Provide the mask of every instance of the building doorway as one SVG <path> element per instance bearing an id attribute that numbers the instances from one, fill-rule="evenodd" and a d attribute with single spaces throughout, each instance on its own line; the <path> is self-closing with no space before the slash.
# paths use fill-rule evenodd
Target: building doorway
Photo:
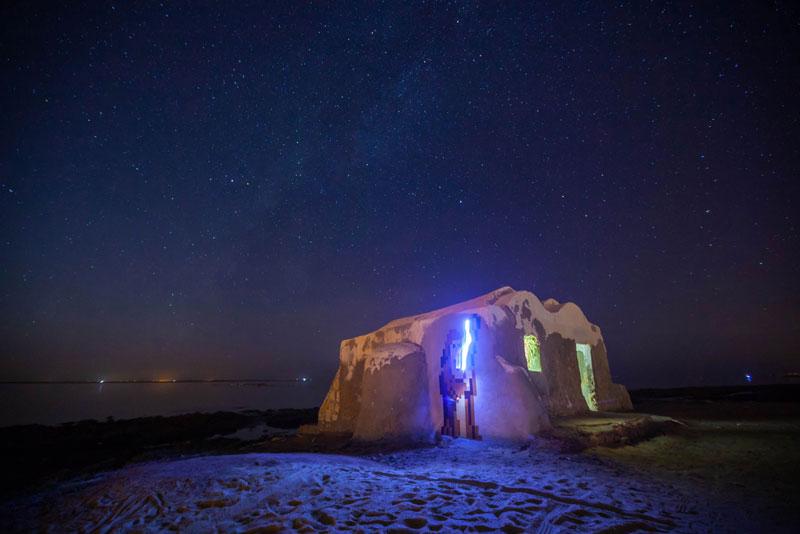
<path id="1" fill-rule="evenodd" d="M 576 351 L 580 376 L 582 394 L 587 404 L 588 408 L 592 411 L 598 411 L 595 380 L 593 371 L 591 351 L 591 346 L 587 344 L 576 343 Z"/>
<path id="2" fill-rule="evenodd" d="M 480 318 L 474 316 L 464 320 L 460 329 L 449 331 L 441 356 L 440 389 L 443 405 L 443 423 L 441 429 L 442 435 L 479 439 L 478 428 L 475 421 L 475 399 L 477 392 L 474 366 L 475 344 Z"/>

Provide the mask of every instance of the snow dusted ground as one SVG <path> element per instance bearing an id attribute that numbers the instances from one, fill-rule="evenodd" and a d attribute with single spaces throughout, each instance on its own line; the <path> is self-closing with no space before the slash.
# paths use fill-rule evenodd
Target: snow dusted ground
<path id="1" fill-rule="evenodd" d="M 611 531 L 743 532 L 759 530 L 736 503 L 713 503 L 694 487 L 672 483 L 581 455 L 567 455 L 535 446 L 527 448 L 456 439 L 443 446 L 368 457 L 300 453 L 282 454 L 262 453 L 203 457 L 135 465 L 88 479 L 63 484 L 42 494 L 5 504 L 0 512 L 2 530 L 87 531 L 257 531 L 417 530 L 450 532 L 502 530 L 506 532 Z"/>

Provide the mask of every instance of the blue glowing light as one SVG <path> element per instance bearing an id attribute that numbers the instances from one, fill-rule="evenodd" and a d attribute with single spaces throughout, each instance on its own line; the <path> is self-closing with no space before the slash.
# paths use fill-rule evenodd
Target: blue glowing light
<path id="1" fill-rule="evenodd" d="M 465 334 L 465 340 L 461 348 L 461 352 L 460 356 L 459 365 L 456 367 L 460 370 L 465 370 L 467 363 L 467 357 L 473 340 L 472 335 L 470 329 L 470 320 L 466 319 L 464 322 Z"/>
<path id="2" fill-rule="evenodd" d="M 752 381 L 752 375 L 749 373 L 745 374 L 745 378 L 744 376 L 746 382 L 751 383 Z"/>

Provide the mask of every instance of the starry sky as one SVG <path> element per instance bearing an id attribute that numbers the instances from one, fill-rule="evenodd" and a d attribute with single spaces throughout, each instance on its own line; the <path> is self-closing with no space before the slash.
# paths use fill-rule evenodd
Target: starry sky
<path id="1" fill-rule="evenodd" d="M 717 6 L 668 2 L 506 3 L 242 2 L 5 2 L 0 9 L 0 372 L 5 379 L 308 377 L 324 392 L 336 368 L 339 340 L 369 331 L 394 318 L 445 306 L 506 285 L 578 304 L 604 332 L 614 378 L 632 387 L 735 383 L 748 371 L 763 382 L 800 368 L 799 183 L 800 12 L 794 2 L 719 2 Z"/>

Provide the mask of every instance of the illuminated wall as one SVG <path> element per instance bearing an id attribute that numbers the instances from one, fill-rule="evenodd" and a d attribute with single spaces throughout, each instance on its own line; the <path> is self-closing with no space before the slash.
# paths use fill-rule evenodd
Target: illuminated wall
<path id="1" fill-rule="evenodd" d="M 595 381 L 592 363 L 591 350 L 591 346 L 587 344 L 576 343 L 576 350 L 580 375 L 582 393 L 590 410 L 594 411 L 598 410 Z"/>
<path id="2" fill-rule="evenodd" d="M 525 356 L 527 363 L 527 367 L 529 371 L 540 372 L 542 371 L 541 364 L 541 356 L 539 343 L 537 337 L 534 335 L 525 335 L 523 339 Z"/>

